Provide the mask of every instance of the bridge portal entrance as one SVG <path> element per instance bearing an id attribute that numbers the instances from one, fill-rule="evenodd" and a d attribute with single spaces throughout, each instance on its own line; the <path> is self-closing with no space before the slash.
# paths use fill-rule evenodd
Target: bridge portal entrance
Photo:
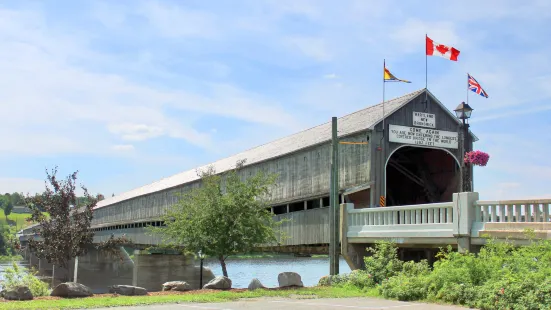
<path id="1" fill-rule="evenodd" d="M 411 146 L 402 146 L 394 151 L 390 156 L 386 164 L 386 198 L 387 206 L 394 206 L 420 204 L 444 202 L 451 202 L 453 193 L 458 191 L 460 178 L 460 169 L 459 164 L 454 156 L 450 153 L 443 149 Z"/>

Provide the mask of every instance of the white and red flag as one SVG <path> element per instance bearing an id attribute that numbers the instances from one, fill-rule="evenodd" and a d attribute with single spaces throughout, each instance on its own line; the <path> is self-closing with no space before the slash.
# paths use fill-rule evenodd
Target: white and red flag
<path id="1" fill-rule="evenodd" d="M 426 37 L 426 55 L 431 56 L 439 56 L 453 61 L 457 61 L 460 51 L 453 47 L 434 42 L 434 41 L 427 36 Z"/>

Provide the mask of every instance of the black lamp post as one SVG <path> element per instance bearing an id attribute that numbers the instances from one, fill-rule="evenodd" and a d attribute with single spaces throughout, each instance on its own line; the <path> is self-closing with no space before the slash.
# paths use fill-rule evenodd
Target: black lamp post
<path id="1" fill-rule="evenodd" d="M 203 287 L 203 262 L 205 255 L 201 252 L 203 251 L 199 250 L 198 255 L 200 259 L 200 288 L 198 289 L 202 289 Z"/>
<path id="2" fill-rule="evenodd" d="M 470 118 L 473 110 L 468 104 L 463 102 L 456 107 L 455 111 L 457 118 L 461 119 L 462 121 L 463 134 L 462 135 L 462 156 L 464 157 L 467 150 L 467 145 L 466 140 L 468 137 L 468 132 L 469 124 L 465 122 Z M 461 174 L 461 191 L 466 192 L 471 191 L 471 182 L 470 182 L 468 170 L 464 161 L 464 158 L 461 158 L 461 167 L 462 165 Z"/>

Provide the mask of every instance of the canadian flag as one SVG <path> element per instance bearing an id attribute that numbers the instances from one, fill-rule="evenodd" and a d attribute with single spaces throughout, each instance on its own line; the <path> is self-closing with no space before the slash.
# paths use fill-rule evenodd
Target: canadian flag
<path id="1" fill-rule="evenodd" d="M 460 51 L 452 47 L 441 44 L 435 42 L 427 36 L 426 37 L 426 55 L 431 56 L 439 56 L 453 61 L 457 61 Z"/>

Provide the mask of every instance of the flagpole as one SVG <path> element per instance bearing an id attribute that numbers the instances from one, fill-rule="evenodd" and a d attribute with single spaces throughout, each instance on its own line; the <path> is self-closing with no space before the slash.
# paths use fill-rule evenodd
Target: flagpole
<path id="1" fill-rule="evenodd" d="M 383 63 L 383 68 L 384 66 L 383 75 L 383 123 L 382 121 L 383 129 L 383 139 L 385 135 L 385 83 L 385 71 L 384 71 L 386 68 L 386 61 L 384 58 Z"/>
<path id="2" fill-rule="evenodd" d="M 427 112 L 428 106 L 428 63 L 427 46 L 426 46 L 428 38 L 428 34 L 426 32 L 425 49 L 425 91 L 425 107 L 424 112 Z"/>
<path id="3" fill-rule="evenodd" d="M 425 73 L 426 77 L 425 81 L 426 81 L 425 87 L 427 90 L 428 86 L 428 56 L 426 51 L 425 52 Z M 426 37 L 425 44 L 427 44 L 428 34 L 426 34 Z M 425 48 L 426 49 L 426 45 Z"/>
<path id="4" fill-rule="evenodd" d="M 467 96 L 466 101 L 468 105 L 469 102 L 469 74 L 467 73 L 468 74 L 467 85 Z"/>

